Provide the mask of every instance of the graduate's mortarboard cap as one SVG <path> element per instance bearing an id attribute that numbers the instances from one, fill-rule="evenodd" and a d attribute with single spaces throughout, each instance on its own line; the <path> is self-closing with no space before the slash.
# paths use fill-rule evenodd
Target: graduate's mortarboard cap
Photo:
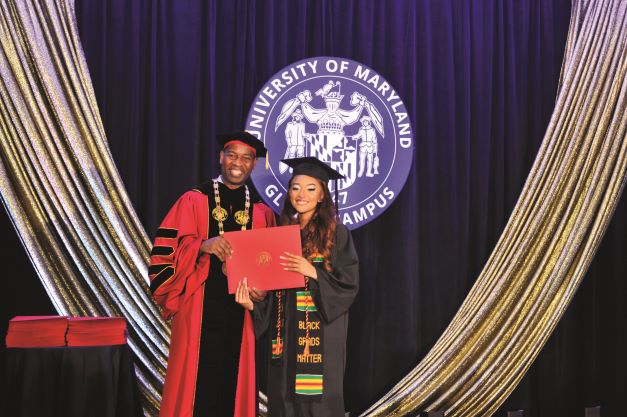
<path id="1" fill-rule="evenodd" d="M 293 168 L 293 176 L 300 175 L 305 175 L 313 177 L 325 182 L 332 180 L 336 180 L 344 178 L 344 176 L 334 169 L 325 163 L 314 157 L 299 157 L 301 158 L 284 159 L 280 161 Z"/>
<path id="2" fill-rule="evenodd" d="M 239 142 L 252 148 L 255 152 L 255 157 L 265 157 L 267 152 L 263 142 L 248 132 L 244 131 L 238 131 L 234 132 L 221 133 L 217 135 L 218 142 L 220 143 L 223 148 L 232 142 L 236 143 Z"/>

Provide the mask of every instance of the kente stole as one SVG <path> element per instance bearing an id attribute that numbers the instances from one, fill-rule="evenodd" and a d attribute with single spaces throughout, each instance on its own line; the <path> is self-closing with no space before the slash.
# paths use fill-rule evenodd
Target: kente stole
<path id="1" fill-rule="evenodd" d="M 309 278 L 306 282 L 305 288 L 295 290 L 296 298 L 294 317 L 295 328 L 290 342 L 295 344 L 295 356 L 287 359 L 294 371 L 294 391 L 296 398 L 306 401 L 315 399 L 323 394 L 323 329 L 321 316 L 313 300 L 308 283 Z M 274 309 L 278 320 L 273 328 L 272 339 L 272 364 L 281 365 L 284 352 L 284 327 L 285 321 L 284 314 L 286 290 L 275 291 L 276 302 Z M 322 266 L 324 258 L 317 256 L 311 258 L 313 265 Z"/>

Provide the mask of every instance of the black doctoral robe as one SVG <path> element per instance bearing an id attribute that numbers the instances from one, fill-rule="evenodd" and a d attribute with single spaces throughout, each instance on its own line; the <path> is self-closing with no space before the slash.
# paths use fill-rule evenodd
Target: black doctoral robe
<path id="1" fill-rule="evenodd" d="M 297 326 L 296 309 L 296 289 L 286 290 L 284 299 L 285 319 L 283 359 L 271 361 L 272 347 L 268 349 L 268 413 L 269 417 L 303 417 L 308 416 L 323 417 L 327 416 L 344 417 L 343 381 L 346 359 L 346 341 L 348 325 L 348 311 L 358 291 L 358 259 L 350 233 L 344 225 L 338 223 L 331 255 L 332 272 L 329 272 L 316 265 L 318 280 L 309 279 L 309 286 L 313 300 L 321 316 L 323 372 L 324 384 L 323 394 L 316 398 L 304 399 L 294 394 L 295 358 L 303 349 L 296 341 Z M 276 325 L 276 293 L 272 292 L 263 302 L 256 303 L 253 312 L 255 323 L 255 331 L 258 337 L 269 330 L 268 340 L 271 345 L 272 327 Z"/>
<path id="2" fill-rule="evenodd" d="M 194 412 L 194 417 L 230 417 L 234 415 L 234 411 L 240 349 L 242 338 L 242 328 L 245 310 L 235 302 L 233 294 L 228 294 L 228 286 L 227 279 L 222 270 L 222 263 L 215 255 L 211 255 L 210 271 L 205 284 L 202 317 L 202 331 L 200 343 Z M 234 220 L 234 213 L 245 208 L 245 188 L 231 189 L 219 181 L 219 192 L 222 206 L 228 213 L 228 217 L 223 223 L 224 231 L 238 231 L 243 227 Z M 212 182 L 197 188 L 209 196 L 209 238 L 219 236 L 218 223 L 210 213 L 216 207 Z M 252 229 L 253 213 L 251 202 L 247 230 Z"/>

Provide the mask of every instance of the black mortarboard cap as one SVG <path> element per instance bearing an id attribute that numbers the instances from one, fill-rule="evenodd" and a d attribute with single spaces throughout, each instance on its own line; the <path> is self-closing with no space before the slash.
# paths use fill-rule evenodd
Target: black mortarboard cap
<path id="1" fill-rule="evenodd" d="M 235 132 L 231 132 L 221 133 L 217 135 L 218 141 L 221 145 L 223 149 L 229 142 L 241 142 L 253 148 L 255 152 L 256 157 L 265 157 L 267 152 L 263 142 L 248 132 L 244 131 L 237 131 Z"/>
<path id="2" fill-rule="evenodd" d="M 313 177 L 325 182 L 344 178 L 344 176 L 334 169 L 325 163 L 314 157 L 300 157 L 302 158 L 283 159 L 282 162 L 293 168 L 293 176 L 298 175 L 305 175 Z"/>

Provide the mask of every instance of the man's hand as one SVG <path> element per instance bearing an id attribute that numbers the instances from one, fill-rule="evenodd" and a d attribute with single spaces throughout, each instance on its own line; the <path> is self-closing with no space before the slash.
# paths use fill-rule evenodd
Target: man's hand
<path id="1" fill-rule="evenodd" d="M 265 299 L 267 295 L 267 291 L 263 290 L 259 290 L 255 288 L 249 288 L 249 295 L 251 300 L 255 302 L 260 302 L 264 300 Z"/>
<path id="2" fill-rule="evenodd" d="M 211 238 L 203 241 L 200 247 L 200 252 L 203 253 L 216 255 L 223 263 L 226 258 L 231 256 L 233 252 L 231 246 L 227 240 L 221 236 Z"/>

